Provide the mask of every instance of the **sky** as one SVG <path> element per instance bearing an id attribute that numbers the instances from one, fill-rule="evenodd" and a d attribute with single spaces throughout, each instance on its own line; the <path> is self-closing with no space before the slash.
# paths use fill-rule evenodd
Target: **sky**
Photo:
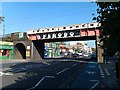
<path id="1" fill-rule="evenodd" d="M 25 32 L 29 30 L 43 28 L 47 28 L 60 26 L 64 26 L 76 24 L 81 24 L 83 23 L 96 22 L 92 20 L 93 17 L 97 15 L 96 8 L 97 10 L 97 6 L 95 3 L 87 2 L 3 2 L 2 5 L 2 16 L 6 17 L 4 18 L 5 30 L 5 34 L 16 32 Z M 93 46 L 92 44 L 91 42 L 91 46 Z"/>

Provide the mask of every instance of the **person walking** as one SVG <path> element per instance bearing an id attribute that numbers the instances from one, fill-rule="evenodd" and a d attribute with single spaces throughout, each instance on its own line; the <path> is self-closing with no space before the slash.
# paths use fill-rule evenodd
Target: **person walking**
<path id="1" fill-rule="evenodd" d="M 10 50 L 8 50 L 7 49 L 6 54 L 9 60 L 10 56 Z"/>
<path id="2" fill-rule="evenodd" d="M 108 64 L 108 57 L 106 53 L 103 54 L 104 58 L 104 63 Z"/>

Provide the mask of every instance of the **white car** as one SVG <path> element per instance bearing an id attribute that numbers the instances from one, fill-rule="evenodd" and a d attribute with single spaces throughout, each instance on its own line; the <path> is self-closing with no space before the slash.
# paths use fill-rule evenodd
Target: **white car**
<path id="1" fill-rule="evenodd" d="M 88 57 L 90 55 L 86 54 L 83 54 L 83 56 Z"/>
<path id="2" fill-rule="evenodd" d="M 84 54 L 82 53 L 76 53 L 80 55 L 78 56 L 82 56 Z"/>

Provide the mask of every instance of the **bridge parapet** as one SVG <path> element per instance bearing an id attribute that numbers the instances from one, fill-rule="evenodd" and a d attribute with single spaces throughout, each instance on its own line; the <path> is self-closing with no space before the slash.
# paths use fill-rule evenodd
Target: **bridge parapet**
<path id="1" fill-rule="evenodd" d="M 34 34 L 42 33 L 55 32 L 64 31 L 68 30 L 66 31 L 70 30 L 81 29 L 79 30 L 84 29 L 97 28 L 98 28 L 102 25 L 101 24 L 97 22 L 93 22 L 91 23 L 87 23 L 77 24 L 65 26 L 54 27 L 52 28 L 53 27 L 49 28 L 42 28 L 34 30 L 29 30 L 28 29 L 27 34 Z"/>
<path id="2" fill-rule="evenodd" d="M 101 32 L 99 28 L 100 28 L 101 24 L 97 22 L 92 22 L 94 23 L 89 23 L 77 24 L 66 26 L 62 26 L 51 28 L 43 28 L 35 30 L 29 30 L 27 33 L 28 38 L 31 40 L 38 40 L 49 39 L 64 38 L 78 37 L 89 36 L 96 36 L 100 35 Z"/>

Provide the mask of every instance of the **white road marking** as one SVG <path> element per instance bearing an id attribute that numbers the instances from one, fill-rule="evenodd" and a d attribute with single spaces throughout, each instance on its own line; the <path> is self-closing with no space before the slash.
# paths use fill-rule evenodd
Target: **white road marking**
<path id="1" fill-rule="evenodd" d="M 28 89 L 25 90 L 29 90 L 34 89 L 37 87 L 38 87 L 38 84 L 39 86 L 41 82 L 46 78 L 55 78 L 55 76 L 46 76 L 42 77 L 38 83 L 34 86 Z"/>
<path id="2" fill-rule="evenodd" d="M 104 75 L 104 73 L 100 65 L 99 64 L 99 68 L 101 76 L 102 78 L 106 77 Z"/>
<path id="3" fill-rule="evenodd" d="M 97 82 L 88 90 L 91 90 L 95 88 L 99 83 L 99 80 L 89 80 L 92 82 Z"/>
<path id="4" fill-rule="evenodd" d="M 104 73 L 101 73 L 101 75 L 104 75 Z"/>
<path id="5" fill-rule="evenodd" d="M 103 75 L 100 77 L 105 78 L 105 76 Z"/>
<path id="6" fill-rule="evenodd" d="M 70 68 L 66 68 L 56 74 L 57 75 L 58 75 L 65 71 L 69 69 Z"/>
<path id="7" fill-rule="evenodd" d="M 34 86 L 30 88 L 29 88 L 25 90 L 30 90 L 35 88 L 43 81 L 45 77 L 41 78 L 43 79 L 39 79 L 41 80 Z"/>
<path id="8" fill-rule="evenodd" d="M 99 64 L 100 73 L 103 73 L 103 71 L 100 65 Z"/>
<path id="9" fill-rule="evenodd" d="M 7 75 L 14 75 L 11 73 L 4 73 L 0 71 L 0 76 Z"/>
<path id="10" fill-rule="evenodd" d="M 92 82 L 98 82 L 100 80 L 89 80 Z"/>
<path id="11" fill-rule="evenodd" d="M 91 68 L 95 68 L 97 66 L 88 66 Z"/>
<path id="12" fill-rule="evenodd" d="M 26 68 L 21 68 L 22 70 L 26 70 Z"/>
<path id="13" fill-rule="evenodd" d="M 77 65 L 77 63 L 72 65 L 73 67 Z"/>
<path id="14" fill-rule="evenodd" d="M 106 68 L 105 70 L 106 73 L 109 77 L 110 74 L 108 70 Z"/>
<path id="15" fill-rule="evenodd" d="M 51 78 L 55 78 L 55 76 L 46 76 L 44 77 Z"/>
<path id="16" fill-rule="evenodd" d="M 86 73 L 91 74 L 92 74 L 92 75 L 96 73 L 97 72 L 91 71 L 86 71 Z"/>
<path id="17" fill-rule="evenodd" d="M 38 86 L 45 78 L 44 76 L 34 87 L 34 88 Z"/>

